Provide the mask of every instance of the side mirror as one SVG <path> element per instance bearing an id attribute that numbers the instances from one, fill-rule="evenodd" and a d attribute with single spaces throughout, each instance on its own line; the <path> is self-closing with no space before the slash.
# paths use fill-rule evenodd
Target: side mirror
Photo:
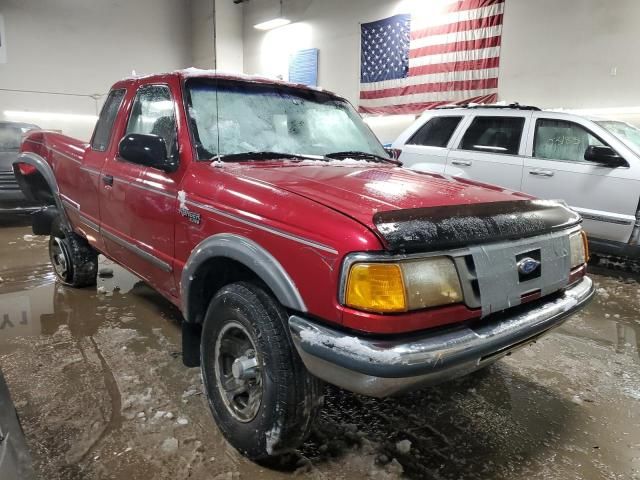
<path id="1" fill-rule="evenodd" d="M 177 162 L 173 159 L 168 157 L 165 140 L 160 136 L 152 134 L 141 134 L 134 133 L 126 135 L 120 142 L 118 150 L 120 157 L 130 162 L 155 168 L 169 173 L 175 171 L 177 167 Z"/>
<path id="2" fill-rule="evenodd" d="M 585 152 L 584 159 L 588 161 L 600 163 L 609 167 L 613 167 L 628 166 L 627 162 L 609 146 L 590 145 Z"/>

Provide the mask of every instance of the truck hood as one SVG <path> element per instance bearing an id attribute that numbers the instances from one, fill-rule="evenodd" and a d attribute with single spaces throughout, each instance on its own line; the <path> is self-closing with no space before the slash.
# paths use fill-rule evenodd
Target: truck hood
<path id="1" fill-rule="evenodd" d="M 351 217 L 374 229 L 373 215 L 380 212 L 443 206 L 530 199 L 531 197 L 497 187 L 484 185 L 466 180 L 447 176 L 367 163 L 362 166 L 344 166 L 314 162 L 316 165 L 297 164 L 293 163 L 280 166 L 241 166 L 237 174 L 267 183 L 273 186 L 308 198 Z"/>
<path id="2" fill-rule="evenodd" d="M 349 216 L 374 231 L 383 239 L 390 250 L 411 251 L 440 248 L 449 248 L 505 238 L 519 238 L 547 232 L 579 223 L 580 217 L 565 206 L 552 202 L 535 201 L 528 195 L 459 178 L 363 162 L 356 165 L 318 162 L 284 162 L 259 165 L 240 165 L 234 173 L 302 196 Z"/>

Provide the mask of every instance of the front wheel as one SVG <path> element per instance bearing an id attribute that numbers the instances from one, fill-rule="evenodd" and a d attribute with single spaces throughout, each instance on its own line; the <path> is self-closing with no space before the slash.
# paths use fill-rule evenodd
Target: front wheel
<path id="1" fill-rule="evenodd" d="M 261 288 L 250 283 L 239 282 L 224 287 L 215 295 L 208 308 L 203 327 L 201 344 L 201 368 L 212 414 L 225 437 L 235 448 L 252 460 L 265 460 L 293 450 L 301 444 L 309 432 L 320 405 L 321 382 L 307 372 L 293 345 L 287 330 L 287 314 L 275 299 Z"/>
<path id="2" fill-rule="evenodd" d="M 52 231 L 49 240 L 49 256 L 57 278 L 64 284 L 75 287 L 82 287 L 95 285 L 97 281 L 98 254 L 88 243 L 85 239 L 63 227 L 59 219 L 52 224 Z"/>

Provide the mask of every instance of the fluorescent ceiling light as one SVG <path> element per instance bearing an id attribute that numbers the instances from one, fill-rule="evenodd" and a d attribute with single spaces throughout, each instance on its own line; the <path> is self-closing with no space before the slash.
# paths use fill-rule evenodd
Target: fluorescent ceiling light
<path id="1" fill-rule="evenodd" d="M 285 18 L 280 17 L 270 20 L 254 25 L 254 28 L 261 30 L 270 30 L 276 28 L 281 27 L 292 22 Z"/>
<path id="2" fill-rule="evenodd" d="M 27 119 L 46 120 L 80 121 L 95 122 L 99 118 L 95 115 L 77 114 L 67 113 L 47 112 L 19 111 L 5 110 L 3 113 L 5 117 L 10 120 L 23 120 Z"/>

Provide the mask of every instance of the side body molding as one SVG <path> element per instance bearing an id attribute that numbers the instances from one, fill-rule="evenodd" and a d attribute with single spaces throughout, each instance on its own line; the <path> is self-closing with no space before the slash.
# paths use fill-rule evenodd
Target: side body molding
<path id="1" fill-rule="evenodd" d="M 206 262 L 214 258 L 230 259 L 242 264 L 256 274 L 272 291 L 282 305 L 300 312 L 306 312 L 307 308 L 296 286 L 282 265 L 265 249 L 253 241 L 239 235 L 222 233 L 207 238 L 197 245 L 191 254 L 185 266 L 181 277 L 182 311 L 187 322 L 199 321 L 190 312 L 190 305 L 196 296 L 194 286 L 198 281 L 198 270 Z"/>
<path id="2" fill-rule="evenodd" d="M 30 188 L 28 183 L 23 175 L 19 173 L 17 163 L 24 163 L 34 166 L 44 179 L 49 187 L 63 222 L 65 226 L 71 229 L 71 226 L 62 203 L 58 186 L 54 173 L 50 165 L 41 156 L 31 152 L 22 152 L 13 163 L 14 171 L 20 187 L 24 192 Z"/>

